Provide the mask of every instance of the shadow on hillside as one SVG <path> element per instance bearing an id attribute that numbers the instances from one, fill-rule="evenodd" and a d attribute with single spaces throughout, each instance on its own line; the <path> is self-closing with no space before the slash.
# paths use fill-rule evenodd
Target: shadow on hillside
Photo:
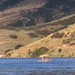
<path id="1" fill-rule="evenodd" d="M 21 2 L 19 1 L 25 1 L 23 0 L 14 0 L 16 1 L 12 0 L 8 0 L 6 1 L 2 4 L 0 6 L 0 10 L 3 10 L 9 7 L 11 7 L 19 3 Z"/>

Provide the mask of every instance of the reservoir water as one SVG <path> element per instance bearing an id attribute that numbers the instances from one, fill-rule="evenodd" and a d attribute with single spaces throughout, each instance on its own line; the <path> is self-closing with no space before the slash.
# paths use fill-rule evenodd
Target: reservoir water
<path id="1" fill-rule="evenodd" d="M 49 62 L 39 62 L 37 61 L 41 58 L 0 58 L 0 75 L 75 75 L 75 58 L 51 58 L 51 61 Z"/>

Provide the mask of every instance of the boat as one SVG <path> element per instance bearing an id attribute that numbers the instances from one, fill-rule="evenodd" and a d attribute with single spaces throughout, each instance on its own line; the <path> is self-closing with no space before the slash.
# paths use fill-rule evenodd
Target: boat
<path id="1" fill-rule="evenodd" d="M 43 57 L 39 60 L 37 61 L 40 62 L 50 62 L 51 59 L 47 57 L 43 56 L 45 57 Z"/>
<path id="2" fill-rule="evenodd" d="M 50 62 L 50 59 L 45 59 L 43 60 L 38 60 L 38 62 Z"/>

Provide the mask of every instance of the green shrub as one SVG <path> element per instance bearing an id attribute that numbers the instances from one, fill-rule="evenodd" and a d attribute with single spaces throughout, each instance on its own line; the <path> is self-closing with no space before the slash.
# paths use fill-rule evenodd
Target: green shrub
<path id="1" fill-rule="evenodd" d="M 62 51 L 61 47 L 59 50 L 58 48 L 58 52 L 62 52 Z"/>
<path id="2" fill-rule="evenodd" d="M 35 33 L 29 33 L 28 35 L 32 38 L 37 38 L 39 36 Z"/>
<path id="3" fill-rule="evenodd" d="M 75 38 L 75 31 L 73 32 L 72 32 L 70 36 L 71 38 Z"/>
<path id="4" fill-rule="evenodd" d="M 9 54 L 6 54 L 6 58 L 7 57 L 11 56 L 11 53 L 7 53 Z"/>
<path id="5" fill-rule="evenodd" d="M 53 38 L 62 38 L 63 37 L 65 33 L 61 33 L 57 32 L 55 33 L 50 37 Z"/>
<path id="6" fill-rule="evenodd" d="M 67 33 L 66 35 L 63 36 L 66 37 L 67 37 Z"/>
<path id="7" fill-rule="evenodd" d="M 17 39 L 17 35 L 10 34 L 10 37 L 14 39 Z"/>
<path id="8" fill-rule="evenodd" d="M 16 49 L 18 49 L 24 45 L 22 45 L 18 44 L 15 48 Z"/>
<path id="9" fill-rule="evenodd" d="M 75 41 L 74 43 L 71 43 L 70 46 L 71 46 L 75 45 Z"/>
<path id="10" fill-rule="evenodd" d="M 71 42 L 73 40 L 71 38 L 63 40 L 63 44 L 67 44 Z"/>
<path id="11" fill-rule="evenodd" d="M 30 55 L 33 53 L 29 50 L 28 53 Z"/>
<path id="12" fill-rule="evenodd" d="M 48 50 L 49 52 L 49 49 L 45 47 L 40 47 L 42 48 L 37 49 L 32 53 L 31 57 L 37 57 L 47 52 Z"/>
<path id="13" fill-rule="evenodd" d="M 14 49 L 9 49 L 4 52 L 6 53 L 10 51 Z"/>
<path id="14" fill-rule="evenodd" d="M 63 43 L 66 44 L 71 42 L 71 41 L 75 39 L 75 31 L 73 32 L 72 32 L 69 39 L 67 39 L 63 40 Z M 70 45 L 70 46 L 75 44 L 73 43 L 71 44 Z"/>
<path id="15" fill-rule="evenodd" d="M 41 35 L 45 35 L 46 36 L 50 34 L 50 31 L 48 30 L 38 30 L 35 32 Z"/>

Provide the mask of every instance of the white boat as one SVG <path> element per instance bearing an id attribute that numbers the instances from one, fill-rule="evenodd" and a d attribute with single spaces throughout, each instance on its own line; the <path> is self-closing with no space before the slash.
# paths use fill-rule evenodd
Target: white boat
<path id="1" fill-rule="evenodd" d="M 48 59 L 43 59 L 45 60 L 38 60 L 38 62 L 50 62 L 52 60 Z"/>

